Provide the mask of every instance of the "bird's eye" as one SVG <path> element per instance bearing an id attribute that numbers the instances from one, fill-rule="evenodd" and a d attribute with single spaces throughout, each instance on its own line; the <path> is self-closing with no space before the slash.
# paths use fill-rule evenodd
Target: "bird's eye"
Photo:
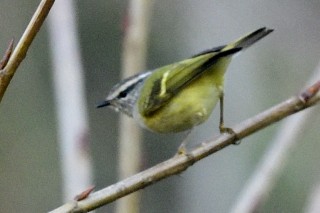
<path id="1" fill-rule="evenodd" d="M 119 98 L 123 98 L 127 96 L 127 93 L 125 92 L 120 92 L 118 96 Z"/>

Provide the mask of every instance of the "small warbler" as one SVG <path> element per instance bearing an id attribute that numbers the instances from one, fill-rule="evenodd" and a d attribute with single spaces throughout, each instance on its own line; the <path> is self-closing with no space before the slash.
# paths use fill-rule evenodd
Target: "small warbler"
<path id="1" fill-rule="evenodd" d="M 117 111 L 120 111 L 135 119 L 139 124 L 149 130 L 159 133 L 173 133 L 188 130 L 206 121 L 212 112 L 219 99 L 220 101 L 220 132 L 233 132 L 231 129 L 224 127 L 223 118 L 223 97 L 224 75 L 233 55 L 245 49 L 253 44 L 273 31 L 272 29 L 261 28 L 229 44 L 206 50 L 187 59 L 149 71 L 138 74 L 128 78 L 115 85 L 102 103 L 97 106 L 98 108 L 106 106 L 109 106 Z"/>

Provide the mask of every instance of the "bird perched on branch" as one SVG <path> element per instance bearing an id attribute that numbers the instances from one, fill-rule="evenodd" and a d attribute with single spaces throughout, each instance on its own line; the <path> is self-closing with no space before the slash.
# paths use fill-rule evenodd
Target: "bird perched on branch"
<path id="1" fill-rule="evenodd" d="M 102 103 L 97 106 L 98 108 L 108 106 L 118 111 L 120 111 L 135 119 L 139 124 L 149 130 L 159 133 L 173 133 L 188 130 L 206 121 L 212 112 L 218 101 L 220 100 L 220 132 L 226 132 L 233 133 L 232 129 L 224 127 L 223 118 L 223 97 L 224 75 L 233 55 L 244 50 L 273 31 L 272 29 L 265 28 L 261 28 L 229 44 L 206 50 L 190 58 L 149 71 L 138 74 L 128 78 L 115 85 Z"/>

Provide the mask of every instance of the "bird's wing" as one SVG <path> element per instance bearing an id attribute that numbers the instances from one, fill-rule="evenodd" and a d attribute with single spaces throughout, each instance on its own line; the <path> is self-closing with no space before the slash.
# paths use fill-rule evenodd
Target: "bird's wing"
<path id="1" fill-rule="evenodd" d="M 216 63 L 220 58 L 224 57 L 229 56 L 241 50 L 241 48 L 234 48 L 218 52 L 212 51 L 203 52 L 199 54 L 195 57 L 162 67 L 154 71 L 145 81 L 145 83 L 141 91 L 139 102 L 139 111 L 144 115 L 149 115 L 151 114 L 164 105 L 175 95 L 194 80 L 197 78 L 210 67 Z"/>
<path id="2" fill-rule="evenodd" d="M 210 53 L 219 52 L 228 45 L 220 45 L 222 46 L 218 46 L 210 49 L 207 49 L 196 54 L 191 57 L 193 58 L 203 55 Z"/>

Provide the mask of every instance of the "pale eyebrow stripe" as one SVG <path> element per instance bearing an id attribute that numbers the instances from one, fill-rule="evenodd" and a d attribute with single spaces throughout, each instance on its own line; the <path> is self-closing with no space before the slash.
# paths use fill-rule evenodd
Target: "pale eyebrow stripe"
<path id="1" fill-rule="evenodd" d="M 119 95 L 121 91 L 122 92 L 123 91 L 131 85 L 133 85 L 137 83 L 152 73 L 150 72 L 145 72 L 147 73 L 143 73 L 136 76 L 131 79 L 130 78 L 125 82 L 118 88 L 114 91 L 113 90 L 113 95 L 107 98 L 109 99 L 113 99 Z"/>

